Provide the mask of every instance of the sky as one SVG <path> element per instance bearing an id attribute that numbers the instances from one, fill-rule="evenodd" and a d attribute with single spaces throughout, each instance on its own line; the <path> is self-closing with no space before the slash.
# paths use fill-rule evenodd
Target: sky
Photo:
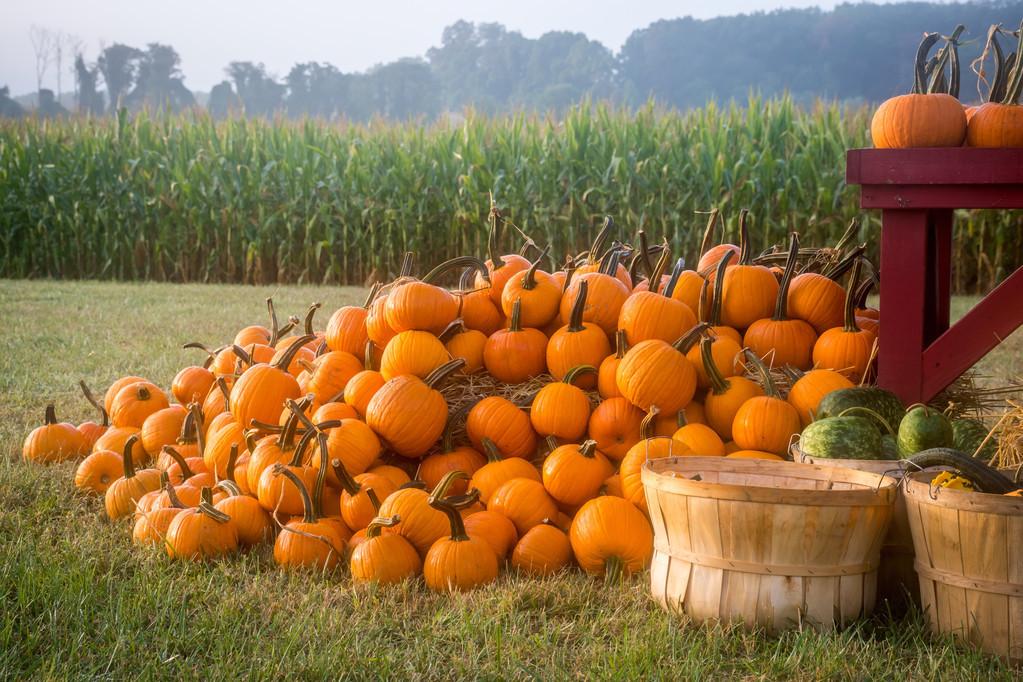
<path id="1" fill-rule="evenodd" d="M 88 60 L 94 59 L 102 44 L 120 42 L 140 47 L 153 41 L 172 45 L 181 56 L 185 83 L 190 89 L 206 91 L 224 78 L 224 69 L 230 61 L 264 62 L 271 73 L 282 77 L 296 62 L 313 61 L 330 62 L 345 72 L 358 71 L 403 57 L 423 56 L 429 47 L 440 44 L 443 28 L 460 19 L 477 22 L 498 22 L 533 39 L 550 30 L 579 31 L 617 51 L 631 32 L 656 21 L 689 15 L 701 18 L 775 9 L 782 7 L 834 6 L 833 0 L 717 0 L 710 2 L 651 0 L 378 0 L 370 2 L 311 0 L 179 0 L 156 2 L 149 0 L 0 0 L 0 87 L 7 83 L 15 96 L 36 90 L 35 60 L 29 35 L 32 25 L 80 37 Z M 63 68 L 62 90 L 73 90 L 70 58 Z M 50 65 L 42 85 L 57 90 L 56 68 Z"/>

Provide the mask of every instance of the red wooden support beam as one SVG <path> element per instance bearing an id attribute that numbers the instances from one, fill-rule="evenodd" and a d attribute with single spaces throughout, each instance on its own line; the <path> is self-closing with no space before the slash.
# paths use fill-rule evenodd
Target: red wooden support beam
<path id="1" fill-rule="evenodd" d="M 1023 324 L 1023 268 L 1019 268 L 971 309 L 959 322 L 945 332 L 924 352 L 922 362 L 923 377 L 922 393 L 930 397 L 937 394 Z"/>

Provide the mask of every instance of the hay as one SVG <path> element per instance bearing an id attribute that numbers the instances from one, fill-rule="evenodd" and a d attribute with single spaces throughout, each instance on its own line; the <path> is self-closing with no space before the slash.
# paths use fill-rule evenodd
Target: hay
<path id="1" fill-rule="evenodd" d="M 990 426 L 995 423 L 1006 409 L 1007 404 L 1014 404 L 1011 399 L 1023 397 L 1023 381 L 1018 379 L 1007 384 L 998 385 L 995 378 L 981 373 L 970 371 L 960 377 L 931 401 L 930 405 L 942 411 L 951 419 L 966 417 L 981 420 Z"/>

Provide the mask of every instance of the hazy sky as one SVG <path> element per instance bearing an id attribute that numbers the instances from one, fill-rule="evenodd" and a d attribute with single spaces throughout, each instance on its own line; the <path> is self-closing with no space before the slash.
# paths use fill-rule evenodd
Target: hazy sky
<path id="1" fill-rule="evenodd" d="M 168 43 L 180 53 L 187 86 L 194 90 L 207 90 L 224 77 L 223 69 L 231 60 L 263 61 L 271 72 L 282 77 L 294 63 L 302 61 L 328 61 L 347 73 L 406 56 L 422 56 L 429 47 L 439 44 L 443 28 L 459 19 L 481 22 L 499 22 L 532 38 L 551 30 L 579 31 L 617 51 L 630 33 L 657 20 L 688 15 L 700 18 L 785 7 L 833 6 L 832 0 L 717 0 L 710 2 L 651 0 L 369 0 L 328 2 L 323 0 L 175 0 L 156 3 L 148 0 L 0 0 L 0 86 L 8 84 L 15 95 L 35 90 L 35 69 L 29 30 L 33 24 L 78 35 L 85 42 L 87 58 L 94 59 L 100 45 L 121 42 L 141 47 L 150 42 Z M 50 68 L 43 85 L 56 90 L 55 67 Z M 73 79 L 68 71 L 63 78 L 63 90 L 73 89 Z"/>

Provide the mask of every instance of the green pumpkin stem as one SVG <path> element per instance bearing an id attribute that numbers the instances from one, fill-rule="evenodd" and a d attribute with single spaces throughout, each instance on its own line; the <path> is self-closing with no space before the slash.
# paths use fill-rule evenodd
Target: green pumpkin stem
<path id="1" fill-rule="evenodd" d="M 663 295 L 668 298 L 672 298 L 678 282 L 685 267 L 685 261 L 683 258 L 679 258 L 676 262 L 671 272 L 671 275 L 664 289 Z"/>
<path id="2" fill-rule="evenodd" d="M 794 275 L 797 262 L 799 243 L 798 234 L 794 232 L 791 235 L 790 246 L 786 265 L 780 285 L 774 313 L 772 319 L 775 321 L 784 321 L 788 319 L 787 314 L 787 297 L 791 282 Z"/>
<path id="3" fill-rule="evenodd" d="M 605 216 L 602 226 L 591 245 L 588 255 L 587 262 L 592 264 L 600 261 L 600 256 L 603 246 L 610 234 L 614 224 L 613 219 L 609 216 Z"/>
<path id="4" fill-rule="evenodd" d="M 775 383 L 768 368 L 755 352 L 747 348 L 743 351 L 746 358 L 754 367 L 761 380 L 766 395 L 773 398 L 782 399 L 782 396 Z"/>
<path id="5" fill-rule="evenodd" d="M 509 332 L 522 332 L 521 321 L 521 298 L 516 298 L 513 304 L 509 325 Z"/>
<path id="6" fill-rule="evenodd" d="M 1018 42 L 1014 60 L 1007 79 L 1005 96 L 1001 103 L 1009 105 L 1018 105 L 1023 85 L 1023 56 L 1023 22 L 1022 20 L 1017 33 Z"/>
<path id="7" fill-rule="evenodd" d="M 854 333 L 861 331 L 856 321 L 855 315 L 856 293 L 862 266 L 862 261 L 858 259 L 854 266 L 852 274 L 846 290 L 844 317 L 844 332 Z"/>
<path id="8" fill-rule="evenodd" d="M 666 240 L 665 240 L 661 248 L 661 253 L 651 274 L 648 284 L 648 288 L 650 292 L 656 294 L 660 292 L 660 288 L 661 280 L 671 256 L 670 249 Z"/>
<path id="9" fill-rule="evenodd" d="M 704 336 L 709 332 L 710 326 L 706 323 L 698 323 L 672 344 L 675 349 L 683 353 L 688 353 L 691 348 Z"/>
<path id="10" fill-rule="evenodd" d="M 303 326 L 306 335 L 316 336 L 313 327 L 313 319 L 318 309 L 323 306 L 321 302 L 313 302 L 310 306 L 304 319 Z"/>
<path id="11" fill-rule="evenodd" d="M 926 33 L 918 47 L 915 60 L 915 71 L 914 86 L 911 94 L 925 94 L 927 90 L 927 83 L 926 71 L 928 59 L 927 56 L 940 37 L 938 33 Z"/>
<path id="12" fill-rule="evenodd" d="M 431 502 L 435 500 L 443 500 L 447 495 L 447 491 L 455 480 L 469 480 L 470 476 L 465 472 L 458 470 L 453 470 L 444 475 L 431 492 L 429 498 Z"/>
<path id="13" fill-rule="evenodd" d="M 161 471 L 160 476 L 160 484 L 162 489 L 166 492 L 169 501 L 172 508 L 182 509 L 187 508 L 181 501 L 177 494 L 174 486 L 170 483 L 169 476 L 166 471 Z"/>
<path id="14" fill-rule="evenodd" d="M 228 461 L 226 467 L 226 476 L 224 480 L 232 483 L 236 483 L 235 474 L 235 469 L 237 464 L 239 448 L 237 443 L 232 443 L 229 454 Z"/>
<path id="15" fill-rule="evenodd" d="M 482 437 L 482 444 L 485 456 L 487 456 L 488 462 L 501 462 L 504 458 L 495 443 L 489 437 Z"/>
<path id="16" fill-rule="evenodd" d="M 382 528 L 396 527 L 401 521 L 401 516 L 397 514 L 389 517 L 384 517 L 378 516 L 373 519 L 366 528 L 365 535 L 366 539 L 371 539 L 380 536 Z"/>
<path id="17" fill-rule="evenodd" d="M 748 224 L 749 210 L 744 208 L 740 211 L 739 223 L 740 241 L 739 245 L 740 249 L 738 265 L 752 265 L 752 247 L 750 241 L 748 229 Z"/>
<path id="18" fill-rule="evenodd" d="M 604 259 L 602 259 L 598 272 L 612 277 L 616 276 L 620 258 L 620 252 L 617 246 L 612 246 L 609 250 Z"/>
<path id="19" fill-rule="evenodd" d="M 367 310 L 370 308 L 373 302 L 379 293 L 382 286 L 380 282 L 375 282 L 372 286 L 362 307 Z"/>
<path id="20" fill-rule="evenodd" d="M 444 513 L 448 517 L 451 531 L 450 539 L 455 542 L 464 542 L 470 539 L 466 531 L 463 520 L 458 508 L 468 506 L 478 500 L 479 490 L 474 490 L 456 502 L 452 500 L 437 498 L 431 495 L 428 501 L 431 507 Z M 463 472 L 450 472 L 454 474 Z"/>
<path id="21" fill-rule="evenodd" d="M 306 396 L 298 401 L 290 400 L 287 403 L 287 407 L 290 413 L 286 420 L 278 438 L 277 444 L 280 449 L 285 451 L 294 447 L 294 439 L 299 421 L 305 416 L 305 411 L 312 405 L 312 397 Z M 311 423 L 307 418 L 303 423 L 307 424 L 307 429 Z"/>
<path id="22" fill-rule="evenodd" d="M 101 424 L 105 427 L 109 427 L 109 416 L 104 406 L 100 404 L 84 381 L 85 380 L 79 380 L 79 385 L 87 401 L 96 409 L 100 412 L 102 420 Z"/>
<path id="23" fill-rule="evenodd" d="M 705 335 L 701 342 L 701 359 L 706 373 L 711 385 L 711 390 L 714 395 L 721 395 L 727 392 L 730 388 L 730 383 L 724 378 L 714 362 L 712 351 L 713 339 Z"/>
<path id="24" fill-rule="evenodd" d="M 591 365 L 579 365 L 570 369 L 563 378 L 562 383 L 571 384 L 580 376 L 591 373 L 596 374 L 597 372 L 597 368 Z"/>
<path id="25" fill-rule="evenodd" d="M 723 295 L 722 294 L 724 281 L 728 264 L 735 253 L 729 249 L 722 257 L 717 267 L 714 283 L 714 290 L 711 299 L 711 307 L 709 319 L 706 321 L 713 327 L 721 326 L 722 302 Z"/>
<path id="26" fill-rule="evenodd" d="M 526 271 L 523 277 L 522 286 L 522 290 L 533 290 L 536 286 L 536 273 L 539 266 L 543 259 L 546 258 L 550 250 L 550 246 L 548 244 L 540 253 L 536 259 L 532 262 L 530 266 Z"/>
<path id="27" fill-rule="evenodd" d="M 295 486 L 298 490 L 303 502 L 303 521 L 306 523 L 315 523 L 319 518 L 308 490 L 300 478 L 288 468 L 278 463 L 274 465 L 272 471 L 274 475 L 282 475 L 289 479 Z"/>
<path id="28" fill-rule="evenodd" d="M 588 290 L 588 280 L 582 279 L 579 283 L 576 295 L 576 299 L 573 304 L 570 314 L 567 331 L 572 332 L 579 332 L 584 330 L 583 315 L 585 309 Z"/>
<path id="29" fill-rule="evenodd" d="M 623 359 L 628 349 L 628 344 L 625 330 L 617 329 L 615 335 L 615 358 L 619 360 Z"/>
<path id="30" fill-rule="evenodd" d="M 203 487 L 200 494 L 201 500 L 199 506 L 199 512 L 204 514 L 213 520 L 219 523 L 226 523 L 231 521 L 231 517 L 214 506 L 212 498 L 212 491 L 210 487 Z"/>
<path id="31" fill-rule="evenodd" d="M 499 225 L 501 214 L 494 201 L 493 196 L 491 196 L 491 206 L 488 218 L 490 226 L 488 240 L 488 249 L 490 256 L 491 265 L 490 272 L 492 273 L 504 266 L 506 266 L 500 253 L 499 244 L 501 234 Z"/>
<path id="32" fill-rule="evenodd" d="M 452 374 L 465 365 L 465 358 L 456 358 L 436 368 L 423 380 L 430 388 L 435 388 Z"/>

